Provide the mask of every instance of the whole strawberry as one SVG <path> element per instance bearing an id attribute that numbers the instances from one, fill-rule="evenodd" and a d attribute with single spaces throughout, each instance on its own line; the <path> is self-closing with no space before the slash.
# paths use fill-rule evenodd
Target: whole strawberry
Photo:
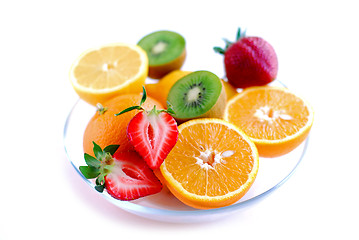
<path id="1" fill-rule="evenodd" d="M 229 83 L 236 88 L 244 88 L 252 86 L 258 86 L 265 85 L 271 82 L 276 78 L 278 70 L 278 63 L 277 56 L 272 46 L 265 40 L 259 37 L 246 37 L 244 31 L 242 34 L 239 27 L 237 34 L 236 42 L 232 43 L 225 39 L 226 45 L 225 49 L 214 47 L 214 50 L 219 53 L 224 54 L 224 64 L 227 78 Z"/>

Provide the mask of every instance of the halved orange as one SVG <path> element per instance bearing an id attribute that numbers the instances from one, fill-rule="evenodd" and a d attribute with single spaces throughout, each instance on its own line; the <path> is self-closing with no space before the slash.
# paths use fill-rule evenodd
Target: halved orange
<path id="1" fill-rule="evenodd" d="M 98 48 L 90 49 L 84 52 L 73 64 L 70 71 L 70 79 L 73 87 L 79 96 L 84 100 L 93 105 L 100 103 L 102 104 L 111 98 L 120 94 L 140 93 L 145 82 L 148 72 L 148 59 L 145 51 L 137 45 L 122 43 L 115 43 L 102 46 Z"/>
<path id="2" fill-rule="evenodd" d="M 180 200 L 184 203 L 195 208 L 204 209 L 216 208 L 226 206 L 236 202 L 247 192 L 254 181 L 256 177 L 259 163 L 257 150 L 253 142 L 240 130 L 234 125 L 223 120 L 211 118 L 205 118 L 187 121 L 178 127 L 179 135 L 177 143 L 160 167 L 164 182 L 172 193 Z"/>
<path id="3" fill-rule="evenodd" d="M 312 107 L 304 100 L 286 88 L 278 87 L 263 86 L 261 87 L 253 87 L 247 88 L 230 100 L 226 107 L 224 119 L 236 125 L 246 133 L 256 145 L 260 156 L 263 157 L 275 157 L 283 155 L 290 152 L 303 142 L 308 135 L 313 123 L 314 115 Z"/>

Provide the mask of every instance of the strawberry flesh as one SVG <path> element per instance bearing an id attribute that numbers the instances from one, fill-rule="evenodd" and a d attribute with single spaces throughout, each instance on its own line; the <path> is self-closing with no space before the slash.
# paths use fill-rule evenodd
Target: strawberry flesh
<path id="1" fill-rule="evenodd" d="M 105 177 L 105 186 L 108 193 L 113 197 L 120 200 L 133 200 L 142 197 L 160 192 L 162 188 L 162 185 L 151 169 L 147 165 L 139 155 L 134 151 L 128 151 L 126 152 L 116 152 L 113 156 L 113 165 L 110 172 Z"/>
<path id="2" fill-rule="evenodd" d="M 136 114 L 130 122 L 127 128 L 127 134 L 129 140 L 136 150 L 143 158 L 151 169 L 158 169 L 162 163 L 176 143 L 178 135 L 177 123 L 171 115 L 163 111 L 158 111 L 154 110 L 149 112 L 143 111 Z"/>

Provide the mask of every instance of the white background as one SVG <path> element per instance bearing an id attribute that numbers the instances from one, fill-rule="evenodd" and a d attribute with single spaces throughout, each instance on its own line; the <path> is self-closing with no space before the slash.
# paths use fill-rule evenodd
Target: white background
<path id="1" fill-rule="evenodd" d="M 0 239 L 125 239 L 137 239 L 151 237 L 171 239 L 197 238 L 274 239 L 358 239 L 359 200 L 358 195 L 358 147 L 358 101 L 359 38 L 358 29 L 359 18 L 357 3 L 348 1 L 210 1 L 40 1 L 0 1 L 0 89 L 1 111 Z M 312 103 L 316 113 L 309 146 L 306 156 L 294 175 L 280 188 L 266 199 L 249 209 L 212 222 L 189 224 L 177 224 L 152 221 L 128 213 L 112 205 L 87 186 L 75 171 L 66 157 L 62 137 L 64 124 L 67 114 L 78 98 L 68 81 L 68 72 L 71 64 L 80 53 L 89 48 L 112 42 L 136 43 L 143 35 L 156 30 L 167 29 L 179 32 L 187 39 L 188 56 L 183 70 L 209 70 L 219 75 L 223 75 L 222 57 L 212 51 L 212 46 L 224 46 L 223 37 L 233 40 L 239 26 L 247 29 L 247 35 L 261 36 L 273 45 L 279 58 L 279 79 Z"/>

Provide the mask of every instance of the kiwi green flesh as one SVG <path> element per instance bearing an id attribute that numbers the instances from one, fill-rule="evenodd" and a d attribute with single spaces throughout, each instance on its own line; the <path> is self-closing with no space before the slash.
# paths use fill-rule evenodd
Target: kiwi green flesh
<path id="1" fill-rule="evenodd" d="M 215 105 L 221 93 L 222 89 L 222 84 L 220 79 L 214 74 L 208 71 L 196 71 L 185 76 L 179 80 L 174 84 L 170 90 L 168 95 L 167 100 L 172 106 L 175 113 L 174 117 L 177 119 L 186 119 L 195 118 L 205 114 L 207 112 Z"/>
<path id="2" fill-rule="evenodd" d="M 150 66 L 157 66 L 165 64 L 170 62 L 176 59 L 182 54 L 185 49 L 185 39 L 179 34 L 175 32 L 169 31 L 158 31 L 147 35 L 141 39 L 138 43 L 139 46 L 145 50 L 148 56 Z"/>

